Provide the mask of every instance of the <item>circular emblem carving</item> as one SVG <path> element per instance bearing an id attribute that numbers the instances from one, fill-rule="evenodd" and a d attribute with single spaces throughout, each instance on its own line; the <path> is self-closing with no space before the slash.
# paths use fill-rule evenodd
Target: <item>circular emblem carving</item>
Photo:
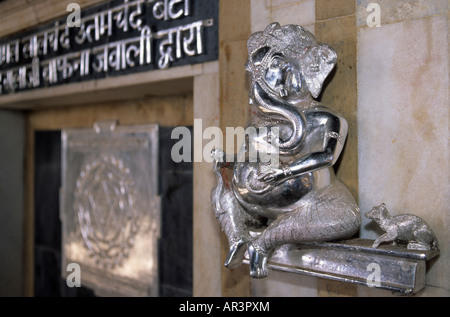
<path id="1" fill-rule="evenodd" d="M 100 157 L 85 163 L 76 182 L 76 188 L 74 196 L 74 209 L 77 213 L 82 237 L 90 255 L 95 258 L 96 262 L 107 268 L 111 268 L 120 264 L 128 255 L 130 249 L 134 244 L 134 239 L 139 228 L 138 221 L 138 210 L 135 198 L 135 191 L 131 177 L 129 168 L 125 167 L 122 161 L 110 155 Z"/>

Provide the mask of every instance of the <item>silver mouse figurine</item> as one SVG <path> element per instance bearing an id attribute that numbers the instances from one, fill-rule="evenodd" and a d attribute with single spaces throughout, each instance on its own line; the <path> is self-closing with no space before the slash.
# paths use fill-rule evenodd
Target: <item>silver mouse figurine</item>
<path id="1" fill-rule="evenodd" d="M 318 43 L 313 34 L 300 26 L 294 25 L 281 26 L 277 23 L 272 23 L 262 32 L 251 34 L 247 44 L 249 58 L 245 68 L 250 76 L 250 104 L 254 106 L 255 113 L 245 127 L 257 130 L 267 129 L 266 135 L 249 135 L 237 155 L 245 160 L 230 159 L 221 149 L 213 149 L 214 169 L 218 183 L 211 193 L 212 205 L 216 216 L 229 242 L 229 253 L 225 264 L 229 269 L 240 265 L 248 250 L 251 278 L 262 278 L 268 275 L 267 261 L 276 248 L 286 244 L 337 240 L 349 238 L 359 231 L 361 220 L 359 208 L 346 186 L 336 178 L 333 167 L 343 148 L 348 128 L 347 121 L 335 111 L 315 100 L 320 94 L 324 81 L 336 64 L 337 56 L 334 50 L 327 45 Z M 264 144 L 274 146 L 280 154 L 269 161 L 260 160 L 254 161 L 246 159 L 253 148 L 262 149 Z M 226 168 L 233 170 L 233 178 L 226 177 Z M 274 139 L 271 131 L 276 128 L 280 131 Z"/>
<path id="2" fill-rule="evenodd" d="M 414 250 L 433 250 L 438 249 L 438 243 L 434 233 L 428 224 L 424 220 L 417 216 L 409 214 L 391 216 L 388 211 L 385 202 L 380 205 L 373 207 L 371 210 L 365 213 L 366 217 L 375 221 L 385 233 L 379 237 L 374 242 L 373 247 L 376 248 L 383 242 L 392 242 L 395 244 L 399 241 L 407 243 L 407 249 Z"/>

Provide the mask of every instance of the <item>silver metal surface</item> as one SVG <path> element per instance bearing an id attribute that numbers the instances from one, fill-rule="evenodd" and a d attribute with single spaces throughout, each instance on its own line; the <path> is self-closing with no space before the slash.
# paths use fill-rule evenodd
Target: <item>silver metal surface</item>
<path id="1" fill-rule="evenodd" d="M 439 255 L 439 250 L 407 250 L 403 247 L 390 245 L 383 245 L 377 248 L 372 247 L 374 240 L 362 239 L 352 239 L 333 243 L 327 242 L 305 243 L 293 245 L 286 245 L 277 249 L 268 261 L 268 267 L 275 270 L 329 279 L 388 290 L 395 293 L 408 295 L 416 293 L 425 287 L 426 277 L 426 262 Z M 249 263 L 248 256 L 243 263 Z M 379 271 L 373 271 L 374 266 Z"/>
<path id="2" fill-rule="evenodd" d="M 258 111 L 248 122 L 247 127 L 257 129 L 268 128 L 266 135 L 250 134 L 241 149 L 240 157 L 246 157 L 251 148 L 277 150 L 270 160 L 246 160 L 242 162 L 224 162 L 225 154 L 217 149 L 212 152 L 216 160 L 214 167 L 218 182 L 211 195 L 212 203 L 216 216 L 230 243 L 230 251 L 225 265 L 231 268 L 240 265 L 248 248 L 251 277 L 262 278 L 268 275 L 268 260 L 274 249 L 284 244 L 314 241 L 327 241 L 349 238 L 358 232 L 361 221 L 358 206 L 346 187 L 335 176 L 333 166 L 342 151 L 348 128 L 346 120 L 334 111 L 314 100 L 319 95 L 324 81 L 335 65 L 337 56 L 330 47 L 318 43 L 312 34 L 302 27 L 293 25 L 281 26 L 277 23 L 272 23 L 264 31 L 252 34 L 248 42 L 249 59 L 246 68 L 251 78 L 250 101 Z M 225 166 L 233 170 L 232 182 L 228 182 Z M 251 237 L 249 230 L 259 230 L 261 234 Z M 272 130 L 278 131 L 278 138 L 273 137 Z"/>
<path id="3" fill-rule="evenodd" d="M 375 221 L 385 233 L 375 240 L 373 245 L 374 249 L 384 242 L 391 242 L 395 245 L 399 242 L 403 242 L 407 243 L 407 249 L 414 250 L 427 250 L 438 249 L 438 242 L 435 235 L 429 225 L 424 220 L 417 216 L 408 214 L 393 216 L 390 215 L 385 204 L 383 202 L 381 205 L 373 207 L 371 210 L 365 213 L 366 217 Z"/>
<path id="4" fill-rule="evenodd" d="M 160 230 L 160 202 L 157 193 L 158 125 L 125 127 L 109 121 L 95 123 L 94 128 L 62 130 L 62 177 L 61 200 L 62 242 L 62 267 L 61 274 L 65 278 L 67 274 L 66 267 L 71 263 L 79 264 L 81 272 L 81 285 L 87 286 L 93 289 L 97 295 L 120 296 L 158 296 L 158 241 Z"/>

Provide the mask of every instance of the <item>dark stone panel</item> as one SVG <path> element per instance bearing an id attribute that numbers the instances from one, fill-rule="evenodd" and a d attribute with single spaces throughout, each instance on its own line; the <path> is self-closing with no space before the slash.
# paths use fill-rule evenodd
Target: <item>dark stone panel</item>
<path id="1" fill-rule="evenodd" d="M 192 297 L 192 290 L 190 289 L 180 288 L 174 287 L 170 284 L 160 284 L 160 296 L 163 297 Z"/>
<path id="2" fill-rule="evenodd" d="M 61 184 L 61 131 L 39 131 L 35 133 L 35 160 L 34 227 L 35 231 L 34 278 L 34 293 L 36 297 L 57 297 L 94 296 L 93 291 L 85 287 L 75 288 L 69 288 L 63 278 L 61 278 L 61 222 L 59 216 L 59 191 Z"/>
<path id="3" fill-rule="evenodd" d="M 172 140 L 171 136 L 173 128 L 160 127 L 160 135 L 159 139 L 160 147 L 160 158 L 159 163 L 160 171 L 159 184 L 161 199 L 162 214 L 161 229 L 161 237 L 159 245 L 159 266 L 160 288 L 160 296 L 192 296 L 192 273 L 193 269 L 192 264 L 192 251 L 193 180 L 193 161 L 176 163 L 171 159 L 171 150 L 173 145 L 180 140 Z M 188 127 L 190 130 L 192 139 L 192 127 Z"/>
<path id="4" fill-rule="evenodd" d="M 187 292 L 192 292 L 192 191 L 193 187 L 192 182 L 192 173 L 170 172 L 163 172 L 162 181 L 162 193 L 161 197 L 162 207 L 162 213 L 161 234 L 159 258 L 159 273 L 161 284 L 170 286 L 174 289 L 183 289 L 184 293 L 178 293 L 178 296 L 185 296 Z M 169 296 L 165 292 L 167 288 L 160 288 L 161 296 Z"/>
<path id="5" fill-rule="evenodd" d="M 60 296 L 60 278 L 58 273 L 61 271 L 61 256 L 59 252 L 51 248 L 40 246 L 35 246 L 34 265 L 35 269 L 34 280 L 34 293 L 36 297 L 55 297 Z"/>
<path id="6" fill-rule="evenodd" d="M 177 143 L 180 142 L 182 137 L 179 139 L 171 139 L 172 132 L 174 128 L 160 127 L 159 130 L 159 163 L 159 170 L 165 172 L 169 171 L 178 172 L 193 171 L 193 153 L 191 150 L 191 158 L 190 162 L 184 162 L 184 161 L 177 163 L 172 159 L 171 154 L 172 147 Z M 193 127 L 188 125 L 188 129 L 190 133 L 191 141 L 191 149 L 193 146 Z"/>
<path id="7" fill-rule="evenodd" d="M 35 133 L 35 183 L 34 190 L 35 224 L 34 228 L 35 244 L 50 247 L 59 252 L 61 251 L 61 223 L 59 217 L 59 189 L 61 185 L 61 131 L 41 131 Z"/>

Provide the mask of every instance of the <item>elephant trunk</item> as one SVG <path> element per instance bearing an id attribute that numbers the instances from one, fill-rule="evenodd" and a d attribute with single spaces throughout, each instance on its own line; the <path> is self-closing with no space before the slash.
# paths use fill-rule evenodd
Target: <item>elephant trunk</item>
<path id="1" fill-rule="evenodd" d="M 266 98 L 262 97 L 266 94 L 259 84 L 260 83 L 255 83 L 253 88 L 254 96 L 258 109 L 266 114 L 273 115 L 279 115 L 286 119 L 290 123 L 292 130 L 291 136 L 285 141 L 280 141 L 279 146 L 279 154 L 292 154 L 292 152 L 298 149 L 305 135 L 305 118 L 303 113 L 298 109 L 290 104 L 278 103 L 274 104 Z"/>

